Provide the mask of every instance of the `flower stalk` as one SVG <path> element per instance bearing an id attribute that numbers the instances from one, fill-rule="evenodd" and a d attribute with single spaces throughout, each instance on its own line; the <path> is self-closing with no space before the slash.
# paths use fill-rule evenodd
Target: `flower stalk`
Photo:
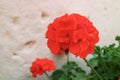
<path id="1" fill-rule="evenodd" d="M 48 78 L 50 80 L 51 80 L 51 78 L 47 73 L 46 71 L 45 74 Z"/>
<path id="2" fill-rule="evenodd" d="M 69 51 L 70 50 L 65 50 L 65 53 L 67 57 L 67 75 L 69 71 L 68 64 L 69 66 L 69 53 L 68 55 Z"/>
<path id="3" fill-rule="evenodd" d="M 84 58 L 83 59 L 91 69 L 96 75 L 99 79 L 100 80 L 104 80 L 102 78 L 93 67 L 87 60 L 88 59 Z"/>
<path id="4" fill-rule="evenodd" d="M 67 53 L 67 66 L 69 63 L 69 55 Z"/>

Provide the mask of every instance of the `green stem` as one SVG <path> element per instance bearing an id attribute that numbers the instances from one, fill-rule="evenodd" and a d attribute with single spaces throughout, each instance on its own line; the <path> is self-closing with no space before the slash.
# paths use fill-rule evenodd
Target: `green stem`
<path id="1" fill-rule="evenodd" d="M 45 71 L 45 75 L 49 78 L 47 79 L 51 80 L 51 78 Z"/>
<path id="2" fill-rule="evenodd" d="M 120 45 L 120 40 L 118 41 L 119 43 L 119 47 Z"/>
<path id="3" fill-rule="evenodd" d="M 69 62 L 69 55 L 67 53 L 67 66 Z"/>
<path id="4" fill-rule="evenodd" d="M 69 55 L 67 53 L 67 76 L 69 71 L 68 64 L 69 66 Z"/>
<path id="5" fill-rule="evenodd" d="M 102 78 L 93 67 L 87 60 L 86 58 L 83 58 L 84 60 L 91 69 L 96 75 L 99 79 L 100 80 L 104 80 Z"/>
<path id="6" fill-rule="evenodd" d="M 67 57 L 67 66 L 69 65 L 69 56 L 68 52 L 69 54 L 69 49 L 65 50 L 65 53 Z M 67 74 L 68 74 L 69 70 L 67 67 Z"/>

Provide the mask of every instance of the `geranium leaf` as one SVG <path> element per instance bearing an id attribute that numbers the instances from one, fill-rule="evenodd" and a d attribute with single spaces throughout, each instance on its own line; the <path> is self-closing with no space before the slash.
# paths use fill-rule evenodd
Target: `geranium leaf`
<path id="1" fill-rule="evenodd" d="M 115 39 L 115 40 L 120 41 L 120 36 L 116 36 Z"/>
<path id="2" fill-rule="evenodd" d="M 98 59 L 97 58 L 93 58 L 89 60 L 90 64 L 94 67 L 96 67 L 98 64 Z"/>
<path id="3" fill-rule="evenodd" d="M 60 76 L 58 80 L 68 80 L 68 76 L 66 75 L 62 75 L 61 78 Z"/>
<path id="4" fill-rule="evenodd" d="M 82 73 L 86 74 L 86 72 L 82 69 L 79 67 L 77 68 L 76 69 L 77 74 L 78 73 Z"/>
<path id="5" fill-rule="evenodd" d="M 56 70 L 52 73 L 51 78 L 52 76 L 52 80 L 58 80 L 64 73 L 62 70 L 58 69 L 59 70 Z"/>
<path id="6" fill-rule="evenodd" d="M 77 63 L 73 61 L 69 61 L 69 62 L 64 65 L 63 64 L 63 69 L 68 69 L 68 70 L 77 68 L 78 67 Z"/>
<path id="7" fill-rule="evenodd" d="M 74 77 L 72 77 L 72 80 L 87 80 L 87 78 L 86 74 L 81 72 L 82 73 L 78 72 L 80 73 L 76 73 Z"/>

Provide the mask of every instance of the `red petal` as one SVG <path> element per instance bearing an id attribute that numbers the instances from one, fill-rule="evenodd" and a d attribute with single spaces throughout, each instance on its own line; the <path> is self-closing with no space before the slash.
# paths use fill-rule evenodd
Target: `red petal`
<path id="1" fill-rule="evenodd" d="M 46 38 L 53 40 L 55 40 L 55 35 L 56 37 L 54 28 L 53 24 L 49 24 L 48 29 L 46 33 Z"/>
<path id="2" fill-rule="evenodd" d="M 81 41 L 80 44 L 81 51 L 83 51 L 84 53 L 85 49 L 86 51 L 89 46 L 89 41 L 85 39 Z"/>
<path id="3" fill-rule="evenodd" d="M 77 57 L 79 52 L 80 52 L 80 48 L 78 43 L 71 43 L 69 49 L 70 47 L 70 51 L 71 53 L 76 55 Z"/>
<path id="4" fill-rule="evenodd" d="M 57 42 L 50 40 L 48 40 L 47 44 L 53 54 L 60 54 L 61 52 L 61 50 L 60 46 Z"/>
<path id="5" fill-rule="evenodd" d="M 84 52 L 80 54 L 79 57 L 84 58 L 87 56 L 87 53 Z"/>

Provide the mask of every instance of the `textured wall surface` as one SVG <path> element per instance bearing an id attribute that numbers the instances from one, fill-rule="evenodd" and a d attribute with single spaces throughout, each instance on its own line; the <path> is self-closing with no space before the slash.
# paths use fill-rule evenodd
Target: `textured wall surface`
<path id="1" fill-rule="evenodd" d="M 48 24 L 53 21 L 53 19 L 66 13 L 78 13 L 87 16 L 93 22 L 96 27 L 100 32 L 100 40 L 98 44 L 102 46 L 107 45 L 114 41 L 114 36 L 116 35 L 120 35 L 120 8 L 119 3 L 120 5 L 120 0 L 0 0 L 0 80 L 33 80 L 29 71 L 29 65 L 30 67 L 32 61 L 37 57 L 46 57 L 51 59 L 55 59 L 57 67 L 59 67 L 64 63 L 65 63 L 66 56 L 63 55 L 57 56 L 52 55 L 46 45 L 45 33 L 47 28 Z M 80 65 L 81 66 L 86 68 L 84 63 L 81 59 L 77 58 L 78 61 Z M 45 76 L 43 75 L 42 77 L 39 77 L 35 80 L 47 80 Z M 77 60 L 73 56 L 72 54 L 71 59 Z"/>

